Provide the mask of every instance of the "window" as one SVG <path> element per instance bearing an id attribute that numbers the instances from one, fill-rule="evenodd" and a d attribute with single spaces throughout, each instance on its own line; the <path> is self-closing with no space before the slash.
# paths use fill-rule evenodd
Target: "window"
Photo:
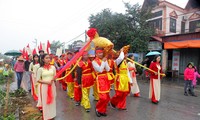
<path id="1" fill-rule="evenodd" d="M 160 16 L 162 16 L 162 10 L 154 13 L 152 13 L 152 18 Z"/>
<path id="2" fill-rule="evenodd" d="M 170 32 L 176 33 L 176 19 L 172 18 L 170 18 Z"/>
<path id="3" fill-rule="evenodd" d="M 183 20 L 181 23 L 181 33 L 185 33 L 185 22 Z"/>
<path id="4" fill-rule="evenodd" d="M 195 29 L 199 27 L 200 29 L 200 20 L 195 20 L 197 21 L 193 21 L 189 22 L 189 32 L 195 32 Z"/>
<path id="5" fill-rule="evenodd" d="M 149 21 L 149 24 L 152 28 L 162 30 L 162 18 L 158 18 L 160 19 L 154 19 L 156 20 Z"/>

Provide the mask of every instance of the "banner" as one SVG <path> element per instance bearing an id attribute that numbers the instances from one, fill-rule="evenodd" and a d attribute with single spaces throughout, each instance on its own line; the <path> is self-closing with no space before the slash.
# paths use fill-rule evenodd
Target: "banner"
<path id="1" fill-rule="evenodd" d="M 179 70 L 179 65 L 180 55 L 180 51 L 176 50 L 173 50 L 172 63 L 172 70 Z"/>

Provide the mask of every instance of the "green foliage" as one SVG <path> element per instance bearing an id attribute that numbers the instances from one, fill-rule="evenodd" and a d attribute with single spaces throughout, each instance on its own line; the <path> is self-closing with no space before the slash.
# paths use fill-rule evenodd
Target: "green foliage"
<path id="1" fill-rule="evenodd" d="M 51 51 L 51 53 L 56 54 L 57 48 L 60 48 L 64 46 L 64 43 L 62 43 L 59 41 L 57 41 L 53 40 L 50 47 Z"/>
<path id="2" fill-rule="evenodd" d="M 5 75 L 4 77 L 3 74 L 0 73 L 0 85 L 2 85 L 6 83 Z"/>
<path id="3" fill-rule="evenodd" d="M 4 106 L 5 100 L 4 99 L 6 95 L 6 92 L 2 90 L 0 90 L 0 108 L 3 104 Z"/>
<path id="4" fill-rule="evenodd" d="M 6 116 L 2 116 L 1 115 L 0 120 L 15 120 L 15 115 L 13 114 L 9 114 L 9 115 L 5 117 Z"/>
<path id="5" fill-rule="evenodd" d="M 16 91 L 10 93 L 10 96 L 13 97 L 17 97 L 26 96 L 26 92 L 23 88 L 19 88 L 21 89 L 17 89 Z"/>
<path id="6" fill-rule="evenodd" d="M 29 116 L 29 120 L 36 120 L 36 119 L 41 117 L 42 115 L 42 113 L 35 113 Z"/>
<path id="7" fill-rule="evenodd" d="M 6 77 L 2 74 L 4 73 L 0 73 L 0 85 L 2 85 L 6 83 L 7 79 L 13 79 L 14 75 L 14 72 L 13 71 L 9 71 L 9 73 L 8 77 Z"/>
<path id="8" fill-rule="evenodd" d="M 150 36 L 152 36 L 154 32 L 149 26 L 148 28 L 148 23 L 149 22 L 145 21 L 151 17 L 150 11 L 142 11 L 140 6 L 138 4 L 132 5 L 128 3 L 124 3 L 126 8 L 126 12 L 125 14 L 117 13 L 113 13 L 110 9 L 106 9 L 102 10 L 102 12 L 95 14 L 97 15 L 92 15 L 89 17 L 90 27 L 97 28 L 100 36 L 105 37 L 109 39 L 114 43 L 116 49 L 120 50 L 119 49 L 125 45 L 130 44 L 131 46 L 131 51 L 129 52 L 143 52 L 147 51 L 148 46 L 148 42 L 150 38 Z"/>

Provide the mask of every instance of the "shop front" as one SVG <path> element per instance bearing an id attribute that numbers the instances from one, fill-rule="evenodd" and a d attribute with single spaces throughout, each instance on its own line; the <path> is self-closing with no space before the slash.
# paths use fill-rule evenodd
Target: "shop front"
<path id="1" fill-rule="evenodd" d="M 184 71 L 184 70 L 189 62 L 193 62 L 199 71 L 200 69 L 200 32 L 197 32 L 195 33 L 178 34 L 176 35 L 166 36 L 162 37 L 162 39 L 164 43 L 164 49 L 167 50 L 168 55 L 167 70 L 168 71 L 172 73 L 172 77 L 173 76 L 183 75 Z"/>

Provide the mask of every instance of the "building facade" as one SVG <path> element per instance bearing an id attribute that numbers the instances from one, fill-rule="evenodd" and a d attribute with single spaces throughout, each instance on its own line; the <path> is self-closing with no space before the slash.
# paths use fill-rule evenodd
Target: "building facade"
<path id="1" fill-rule="evenodd" d="M 199 0 L 189 0 L 185 8 L 182 8 L 174 4 L 164 0 L 145 0 L 143 4 L 142 9 L 150 8 L 152 12 L 152 18 L 148 20 L 150 26 L 155 29 L 155 35 L 151 37 L 151 39 L 149 45 L 149 50 L 156 50 L 162 52 L 163 66 L 166 71 L 167 72 L 171 72 L 172 74 L 175 70 L 178 74 L 183 74 L 183 72 L 188 63 L 189 61 L 194 62 L 195 66 L 197 66 L 198 70 L 200 70 L 200 54 L 199 56 L 200 50 L 200 4 Z M 156 47 L 151 47 L 154 46 Z"/>

